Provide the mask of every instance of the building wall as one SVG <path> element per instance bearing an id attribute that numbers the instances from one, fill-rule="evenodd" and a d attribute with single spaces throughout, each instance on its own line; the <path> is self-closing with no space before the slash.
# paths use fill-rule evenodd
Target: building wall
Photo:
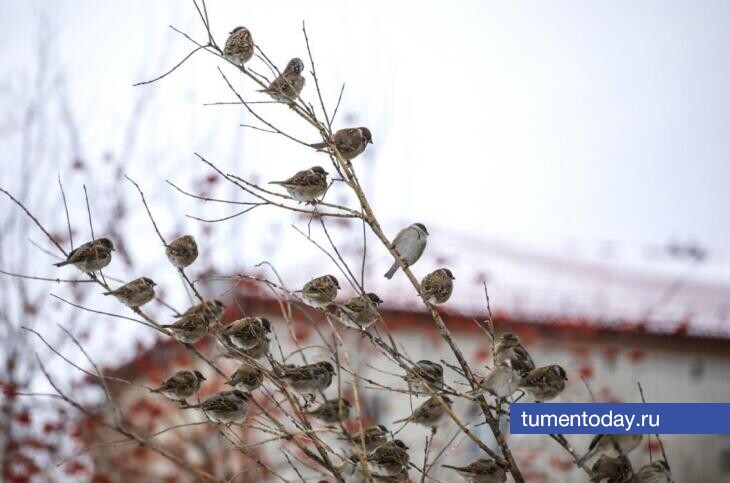
<path id="1" fill-rule="evenodd" d="M 730 402 L 730 380 L 727 376 L 730 358 L 724 342 L 702 341 L 672 337 L 651 337 L 632 334 L 615 334 L 495 321 L 497 332 L 512 331 L 518 334 L 538 365 L 560 363 L 568 372 L 569 384 L 559 401 L 570 402 L 590 401 L 590 396 L 581 378 L 585 379 L 598 401 L 640 402 L 637 382 L 641 382 L 648 402 Z M 342 331 L 347 351 L 341 350 L 340 359 L 350 358 L 354 375 L 343 372 L 341 392 L 352 401 L 352 384 L 358 384 L 363 414 L 367 422 L 386 424 L 393 432 L 401 428 L 392 421 L 404 417 L 425 399 L 400 393 L 408 387 L 400 377 L 402 370 L 380 354 L 366 337 L 352 331 Z M 723 435 L 665 435 L 662 439 L 677 482 L 721 482 L 730 480 L 730 437 Z M 585 474 L 575 468 L 566 452 L 546 436 L 509 435 L 509 442 L 529 482 L 585 482 Z M 429 359 L 456 365 L 455 359 L 428 319 L 418 314 L 394 314 L 385 314 L 389 329 L 401 346 L 401 352 L 412 360 Z M 330 357 L 317 333 L 305 316 L 288 327 L 278 314 L 278 306 L 269 304 L 255 306 L 248 303 L 246 312 L 269 316 L 274 325 L 288 363 L 312 362 Z M 431 446 L 430 459 L 442 454 L 431 475 L 443 482 L 457 481 L 449 471 L 440 467 L 440 463 L 461 464 L 481 456 L 480 452 L 470 440 L 461 435 L 452 420 L 442 423 Z M 471 319 L 447 315 L 455 340 L 474 370 L 483 373 L 491 362 L 491 347 L 488 337 L 476 328 Z M 182 432 L 166 432 L 162 441 L 174 447 L 177 434 L 195 435 L 199 443 L 197 448 L 176 447 L 188 452 L 191 459 L 202 461 L 221 448 L 215 441 L 218 437 L 191 427 Z M 408 425 L 396 434 L 411 447 L 412 461 L 421 467 L 428 430 Z M 210 369 L 197 361 L 153 351 L 159 371 L 155 378 L 193 364 L 205 374 L 212 376 Z M 471 421 L 473 430 L 488 445 L 496 447 L 486 426 L 475 426 L 481 421 L 476 406 L 464 400 L 455 402 L 454 408 L 464 421 Z M 645 436 L 644 443 L 630 455 L 636 468 L 649 462 L 649 448 L 656 459 L 660 452 L 655 441 L 650 444 Z M 163 401 L 168 425 L 195 420 L 190 414 L 180 415 L 174 405 Z M 586 450 L 590 436 L 566 436 L 579 454 Z M 467 390 L 463 380 L 454 370 L 446 369 L 446 380 L 457 389 Z M 233 474 L 248 463 L 229 454 L 227 475 Z M 150 395 L 133 388 L 123 396 L 128 404 Z M 205 395 L 219 388 L 220 381 L 210 380 L 202 390 Z M 330 327 L 321 322 L 318 327 L 331 343 Z M 233 371 L 237 363 L 230 361 L 220 361 L 226 371 Z M 374 388 L 366 379 L 376 380 L 392 389 Z M 334 383 L 327 392 L 328 397 L 336 397 L 338 389 Z M 244 437 L 253 442 L 260 436 L 247 431 Z M 336 447 L 342 446 L 334 436 L 327 440 Z M 274 345 L 272 352 L 279 358 L 279 348 Z M 384 337 L 384 328 L 379 326 L 375 329 Z M 294 344 L 289 334 L 294 334 L 299 344 Z M 260 392 L 256 397 L 263 401 L 267 397 Z M 506 417 L 502 424 L 508 432 Z M 279 469 L 287 476 L 287 467 Z M 419 476 L 412 469 L 411 478 Z M 303 351 L 290 356 L 298 348 Z"/>

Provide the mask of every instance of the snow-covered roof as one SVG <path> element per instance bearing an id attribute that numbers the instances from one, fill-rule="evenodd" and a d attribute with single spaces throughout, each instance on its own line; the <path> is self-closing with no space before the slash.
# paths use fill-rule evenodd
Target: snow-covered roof
<path id="1" fill-rule="evenodd" d="M 510 319 L 539 324 L 577 325 L 660 334 L 676 334 L 697 337 L 730 338 L 730 267 L 677 256 L 664 249 L 638 249 L 604 246 L 599 250 L 588 250 L 577 245 L 537 248 L 489 239 L 475 239 L 435 227 L 429 227 L 431 234 L 426 252 L 412 269 L 418 278 L 439 267 L 449 267 L 456 277 L 454 293 L 443 309 L 461 315 L 483 317 L 486 311 L 484 282 L 488 287 L 493 313 Z M 424 310 L 405 276 L 399 271 L 391 281 L 382 277 L 392 260 L 384 249 L 369 242 L 365 282 L 366 290 L 378 293 L 389 309 L 412 311 Z M 282 274 L 287 283 L 295 286 L 312 277 L 328 271 L 342 278 L 332 267 L 323 269 L 321 258 L 294 263 Z M 350 230 L 349 238 L 342 238 L 342 233 L 335 233 L 333 237 L 347 240 L 341 250 L 359 276 L 359 262 L 355 256 L 360 250 L 362 240 L 357 240 L 357 230 Z"/>

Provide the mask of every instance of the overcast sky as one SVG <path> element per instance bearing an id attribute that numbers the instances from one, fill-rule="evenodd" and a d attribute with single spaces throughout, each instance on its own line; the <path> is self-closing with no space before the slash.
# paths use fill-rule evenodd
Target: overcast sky
<path id="1" fill-rule="evenodd" d="M 549 245 L 574 240 L 587 243 L 662 244 L 673 238 L 699 241 L 725 259 L 730 232 L 725 219 L 730 200 L 730 89 L 730 4 L 722 1 L 598 2 L 420 2 L 417 12 L 406 2 L 236 2 L 210 0 L 209 9 L 219 43 L 234 25 L 245 24 L 272 58 L 282 66 L 292 55 L 305 56 L 300 28 L 301 20 L 307 20 L 328 103 L 334 104 L 339 84 L 347 82 L 342 112 L 372 129 L 375 142 L 373 153 L 357 160 L 380 212 L 400 220 L 417 219 L 481 236 Z M 70 93 L 86 130 L 114 131 L 140 91 L 130 85 L 174 64 L 191 46 L 166 26 L 172 23 L 201 37 L 192 6 L 183 2 L 5 1 L 0 22 L 0 51 L 5 79 L 22 74 L 35 54 L 38 28 L 43 25 L 58 32 L 53 50 L 65 64 Z M 235 128 L 242 115 L 237 108 L 202 107 L 204 101 L 231 100 L 210 59 L 201 56 L 155 87 L 155 111 L 146 119 L 144 149 L 164 151 L 160 164 L 174 158 L 178 168 L 199 169 L 188 154 L 210 142 L 210 130 L 226 130 L 207 152 L 229 167 L 245 164 L 250 172 L 274 171 L 278 177 L 318 160 L 294 145 L 273 149 L 267 135 Z M 143 173 L 148 157 L 134 160 L 132 172 Z M 88 155 L 106 146 L 87 145 Z"/>

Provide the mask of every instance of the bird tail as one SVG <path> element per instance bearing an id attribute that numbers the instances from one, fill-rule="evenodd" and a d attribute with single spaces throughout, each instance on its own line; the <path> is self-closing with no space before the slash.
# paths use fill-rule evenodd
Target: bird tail
<path id="1" fill-rule="evenodd" d="M 57 267 L 61 267 L 69 264 L 70 262 L 65 260 L 64 261 L 52 264 Z"/>
<path id="2" fill-rule="evenodd" d="M 317 149 L 323 149 L 328 147 L 328 144 L 325 142 L 321 142 L 319 143 L 314 143 L 310 144 L 310 147 Z"/>
<path id="3" fill-rule="evenodd" d="M 285 181 L 271 181 L 267 183 L 270 184 L 281 185 L 285 184 Z"/>
<path id="4" fill-rule="evenodd" d="M 384 275 L 384 277 L 388 279 L 392 279 L 398 268 L 398 263 L 394 262 L 392 266 L 390 268 Z"/>
<path id="5" fill-rule="evenodd" d="M 459 467 L 445 464 L 440 465 L 445 468 L 447 468 L 456 470 L 460 470 L 463 468 Z"/>
<path id="6" fill-rule="evenodd" d="M 113 295 L 111 291 L 108 291 L 103 293 L 101 294 L 106 296 L 109 295 Z"/>
<path id="7" fill-rule="evenodd" d="M 408 418 L 402 418 L 404 419 L 400 419 L 395 421 L 394 420 L 392 424 L 396 424 L 406 422 L 410 419 Z"/>
<path id="8" fill-rule="evenodd" d="M 591 456 L 591 452 L 589 451 L 583 456 L 577 460 L 576 459 L 576 464 L 579 466 L 583 466 Z"/>

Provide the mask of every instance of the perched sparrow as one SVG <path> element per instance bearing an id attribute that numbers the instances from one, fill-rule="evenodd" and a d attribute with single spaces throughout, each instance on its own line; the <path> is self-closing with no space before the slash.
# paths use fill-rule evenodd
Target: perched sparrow
<path id="1" fill-rule="evenodd" d="M 174 337 L 181 342 L 188 344 L 192 344 L 197 342 L 207 335 L 210 325 L 217 322 L 223 314 L 224 308 L 224 304 L 217 300 L 206 300 L 190 308 L 181 315 L 175 323 L 161 326 L 164 328 L 170 329 Z"/>
<path id="2" fill-rule="evenodd" d="M 335 424 L 343 421 L 349 418 L 351 407 L 351 403 L 346 399 L 342 398 L 340 399 L 329 400 L 324 402 L 319 406 L 306 414 L 314 417 L 327 424 Z"/>
<path id="3" fill-rule="evenodd" d="M 672 483 L 673 479 L 668 464 L 664 461 L 657 461 L 657 462 L 644 466 L 638 470 L 632 483 Z"/>
<path id="4" fill-rule="evenodd" d="M 196 394 L 200 387 L 201 382 L 207 379 L 198 371 L 194 371 L 179 371 L 167 379 L 157 388 L 151 391 L 155 393 L 160 393 L 172 400 L 184 402 L 188 398 Z"/>
<path id="5" fill-rule="evenodd" d="M 528 373 L 536 367 L 531 357 L 521 344 L 517 336 L 511 333 L 505 333 L 500 338 L 495 348 L 494 359 L 495 365 L 501 365 L 511 368 L 515 375 L 520 380 L 528 375 Z"/>
<path id="6" fill-rule="evenodd" d="M 411 422 L 425 426 L 433 429 L 437 427 L 440 422 L 446 414 L 446 411 L 440 401 L 435 397 L 431 397 L 413 411 L 409 417 L 395 421 L 393 423 Z M 451 407 L 452 403 L 451 399 L 446 396 L 441 396 L 441 400 L 449 407 Z"/>
<path id="7" fill-rule="evenodd" d="M 405 264 L 408 267 L 416 263 L 423 253 L 426 247 L 427 239 L 429 234 L 425 226 L 420 223 L 414 223 L 399 232 L 391 244 Z M 396 260 L 384 276 L 390 280 L 400 266 Z"/>
<path id="8" fill-rule="evenodd" d="M 439 391 L 443 389 L 443 368 L 440 364 L 427 360 L 420 360 L 412 367 L 412 374 L 406 374 L 405 379 L 413 389 L 417 391 L 427 392 L 426 385 L 433 391 Z"/>
<path id="9" fill-rule="evenodd" d="M 445 268 L 441 268 L 434 271 L 424 277 L 421 283 L 422 290 L 429 303 L 434 304 L 441 304 L 447 302 L 452 293 L 454 276 L 450 270 Z"/>
<path id="10" fill-rule="evenodd" d="M 338 281 L 333 275 L 326 275 L 313 279 L 306 283 L 300 292 L 303 302 L 310 306 L 318 308 L 324 308 L 334 301 L 340 288 Z"/>
<path id="11" fill-rule="evenodd" d="M 100 270 L 108 265 L 111 261 L 112 256 L 111 252 L 115 250 L 112 241 L 107 238 L 100 238 L 86 243 L 71 251 L 68 255 L 66 260 L 53 264 L 57 267 L 64 266 L 70 264 L 74 265 L 79 271 L 90 273 Z"/>
<path id="12" fill-rule="evenodd" d="M 365 296 L 361 295 L 352 298 L 343 304 L 337 304 L 340 311 L 340 317 L 347 326 L 353 328 L 367 329 L 378 321 L 380 315 L 377 307 L 383 302 L 375 293 L 367 293 Z"/>
<path id="13" fill-rule="evenodd" d="M 233 345 L 240 349 L 246 350 L 254 347 L 260 344 L 266 344 L 269 338 L 271 331 L 271 324 L 267 319 L 259 317 L 246 317 L 233 322 L 224 328 L 222 334 L 227 337 Z"/>
<path id="14" fill-rule="evenodd" d="M 190 235 L 185 235 L 176 239 L 166 246 L 166 255 L 169 261 L 177 268 L 184 268 L 192 264 L 198 258 L 198 248 L 195 239 Z"/>
<path id="15" fill-rule="evenodd" d="M 134 308 L 139 307 L 153 300 L 155 296 L 155 292 L 154 288 L 156 285 L 154 281 L 146 277 L 140 277 L 114 290 L 105 293 L 102 295 L 112 295 L 125 305 Z"/>
<path id="16" fill-rule="evenodd" d="M 631 465 L 626 456 L 622 456 L 614 458 L 604 455 L 603 454 L 594 464 L 591 471 L 593 475 L 591 481 L 595 483 L 624 483 L 630 480 L 632 473 Z"/>
<path id="17" fill-rule="evenodd" d="M 607 435 L 595 435 L 589 445 L 589 449 L 585 455 L 577 460 L 576 463 L 581 466 L 595 456 L 604 455 L 615 457 L 619 456 L 615 446 L 616 444 L 620 449 L 622 454 L 626 455 L 638 446 L 643 438 L 643 434 L 623 434 Z"/>
<path id="18" fill-rule="evenodd" d="M 338 130 L 334 135 L 334 144 L 339 152 L 345 160 L 350 161 L 362 153 L 368 145 L 373 143 L 371 133 L 369 129 L 365 127 L 347 128 Z M 323 149 L 328 147 L 328 143 L 322 142 L 309 145 L 317 149 Z"/>
<path id="19" fill-rule="evenodd" d="M 227 382 L 227 384 L 243 392 L 250 392 L 258 388 L 263 384 L 264 376 L 263 371 L 247 364 L 242 364 L 230 377 Z"/>
<path id="20" fill-rule="evenodd" d="M 320 166 L 316 166 L 306 170 L 300 171 L 286 180 L 282 181 L 273 181 L 269 183 L 283 186 L 292 198 L 300 202 L 312 202 L 321 196 L 327 190 L 327 177 L 328 173 Z"/>
<path id="21" fill-rule="evenodd" d="M 377 447 L 367 456 L 366 460 L 374 467 L 376 472 L 387 476 L 396 475 L 400 473 L 408 467 L 409 460 L 408 447 L 400 440 L 394 440 L 383 444 Z"/>
<path id="22" fill-rule="evenodd" d="M 279 76 L 272 81 L 268 88 L 258 91 L 268 94 L 277 101 L 290 103 L 294 101 L 300 94 L 305 84 L 305 79 L 301 74 L 304 69 L 304 65 L 301 59 L 294 58 L 290 60 L 285 69 Z"/>
<path id="23" fill-rule="evenodd" d="M 494 460 L 490 458 L 482 458 L 471 463 L 466 466 L 460 467 L 442 464 L 443 467 L 453 469 L 469 483 L 504 483 L 506 480 L 506 470 Z"/>
<path id="24" fill-rule="evenodd" d="M 251 359 L 256 360 L 260 359 L 266 355 L 268 351 L 270 342 L 268 338 L 264 338 L 263 340 L 253 347 L 248 349 L 241 349 L 233 343 L 230 337 L 224 334 L 225 328 L 216 331 L 216 340 L 218 348 L 224 357 L 235 359 L 245 363 L 250 363 Z"/>
<path id="25" fill-rule="evenodd" d="M 348 441 L 356 447 L 361 447 L 364 441 L 365 448 L 368 452 L 373 450 L 387 441 L 388 429 L 382 425 L 364 427 L 363 430 L 352 434 L 347 434 L 342 438 Z"/>
<path id="26" fill-rule="evenodd" d="M 229 424 L 243 421 L 248 413 L 248 401 L 252 398 L 249 394 L 236 390 L 231 391 L 221 391 L 211 396 L 198 405 L 189 405 L 184 408 L 199 408 L 214 422 Z"/>
<path id="27" fill-rule="evenodd" d="M 544 402 L 555 398 L 564 390 L 567 377 L 564 369 L 558 365 L 550 365 L 531 370 L 528 374 L 520 383 L 520 388 L 524 389 L 532 395 L 535 401 Z"/>
<path id="28" fill-rule="evenodd" d="M 251 59 L 254 53 L 254 43 L 251 35 L 248 29 L 239 25 L 231 31 L 224 47 L 224 55 L 226 59 L 239 66 L 242 66 Z"/>
<path id="29" fill-rule="evenodd" d="M 333 376 L 336 372 L 333 366 L 328 360 L 302 366 L 284 367 L 281 374 L 281 378 L 291 387 L 299 393 L 314 395 L 324 390 L 331 385 Z"/>
<path id="30" fill-rule="evenodd" d="M 484 392 L 488 392 L 501 400 L 510 396 L 517 390 L 520 379 L 516 376 L 512 369 L 506 366 L 495 365 L 479 384 L 477 388 L 468 394 L 475 396 Z"/>

